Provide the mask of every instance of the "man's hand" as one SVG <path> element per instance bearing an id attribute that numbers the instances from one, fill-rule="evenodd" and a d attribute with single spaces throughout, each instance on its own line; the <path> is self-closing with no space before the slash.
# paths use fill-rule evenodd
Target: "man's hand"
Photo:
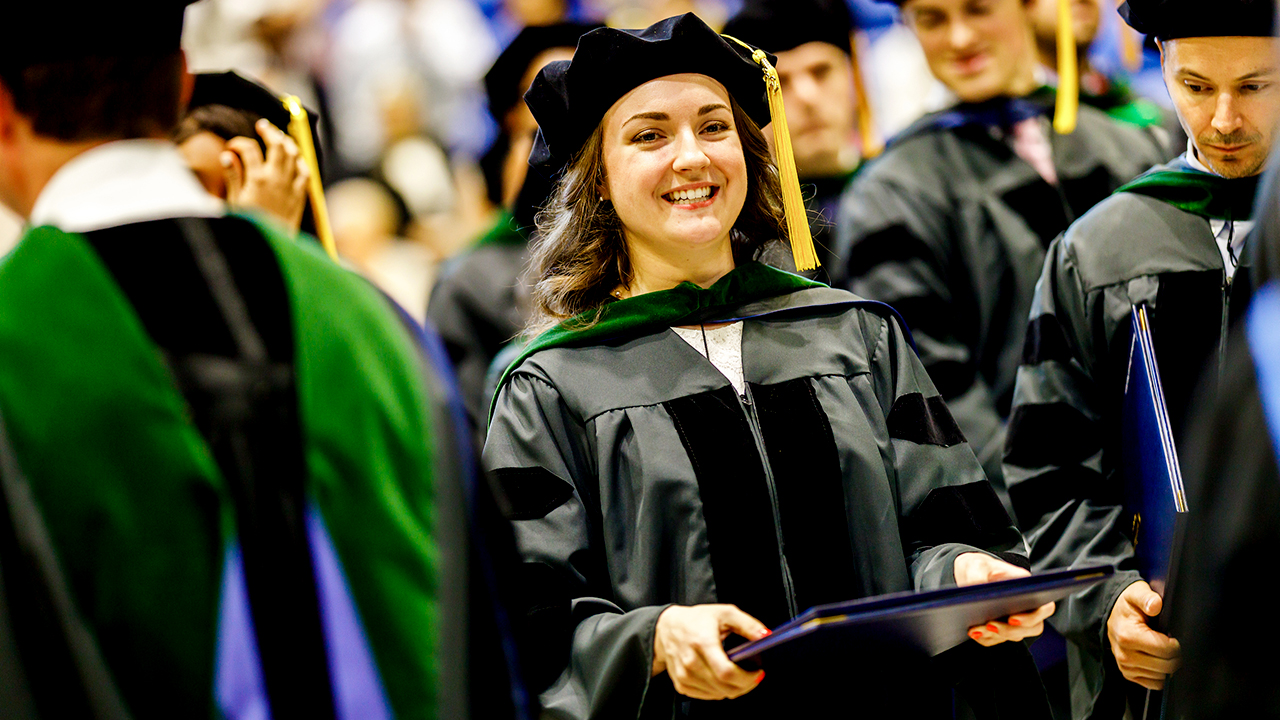
<path id="1" fill-rule="evenodd" d="M 266 120 L 259 120 L 255 126 L 267 148 L 265 159 L 256 140 L 245 137 L 236 137 L 228 141 L 220 159 L 224 168 L 228 204 L 233 208 L 248 208 L 268 213 L 295 233 L 299 228 L 307 200 L 306 192 L 309 173 L 292 138 Z"/>
<path id="2" fill-rule="evenodd" d="M 1167 675 L 1173 673 L 1179 665 L 1180 647 L 1178 641 L 1152 629 L 1147 619 L 1158 616 L 1162 609 L 1162 599 L 1145 581 L 1138 581 L 1128 586 L 1116 601 L 1107 622 L 1107 632 L 1112 652 L 1123 675 L 1127 679 L 1151 690 L 1162 690 Z"/>
<path id="3" fill-rule="evenodd" d="M 708 604 L 693 606 L 672 606 L 663 611 L 658 619 L 655 633 L 653 675 L 666 671 L 678 693 L 694 699 L 713 700 L 738 697 L 754 689 L 764 677 L 764 671 L 750 673 L 731 662 L 723 649 L 723 640 L 732 632 L 751 640 L 757 640 L 769 635 L 770 631 L 760 622 L 731 604 Z"/>
<path id="4" fill-rule="evenodd" d="M 1043 623 L 1056 609 L 1055 603 L 1050 602 L 1030 612 L 1012 615 L 1002 621 L 994 619 L 984 625 L 969 628 L 968 633 L 978 644 L 989 647 L 1008 641 L 1017 641 L 1040 635 L 1043 631 Z M 956 557 L 953 569 L 957 584 L 963 586 L 1029 576 L 1029 571 L 984 553 L 968 552 Z"/>

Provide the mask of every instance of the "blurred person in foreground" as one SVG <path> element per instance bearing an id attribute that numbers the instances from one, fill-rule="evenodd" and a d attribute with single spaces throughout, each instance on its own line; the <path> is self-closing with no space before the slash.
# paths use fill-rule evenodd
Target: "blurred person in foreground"
<path id="1" fill-rule="evenodd" d="M 1245 635 L 1234 631 L 1232 618 L 1258 596 L 1258 568 L 1267 566 L 1280 548 L 1280 362 L 1280 218 L 1280 157 L 1274 151 L 1257 200 L 1257 223 L 1249 239 L 1242 267 L 1248 262 L 1252 280 L 1260 289 L 1229 339 L 1221 372 L 1202 377 L 1199 401 L 1182 447 L 1189 512 L 1183 547 L 1169 592 L 1170 632 L 1179 639 L 1183 664 L 1171 683 L 1170 708 L 1186 720 L 1232 717 L 1280 717 L 1280 686 L 1273 682 L 1280 667 L 1272 655 L 1256 651 L 1280 641 L 1277 624 L 1264 622 Z"/>
<path id="2" fill-rule="evenodd" d="M 1195 0 L 1129 0 L 1120 12 L 1135 29 L 1156 36 L 1166 85 L 1189 140 L 1183 156 L 1154 168 L 1088 212 L 1051 246 L 1034 298 L 1014 398 L 1005 456 L 1005 476 L 1016 513 L 1032 544 L 1034 567 L 1046 569 L 1111 562 L 1121 570 L 1109 582 L 1065 601 L 1051 623 L 1069 639 L 1073 717 L 1121 717 L 1125 696 L 1159 688 L 1178 665 L 1179 641 L 1152 628 L 1151 619 L 1162 614 L 1163 600 L 1134 569 L 1132 531 L 1135 508 L 1127 506 L 1122 440 L 1122 407 L 1132 339 L 1131 307 L 1148 305 L 1156 359 L 1175 439 L 1181 437 L 1202 369 L 1226 382 L 1224 350 L 1229 328 L 1245 307 L 1251 285 L 1238 261 L 1251 226 L 1255 191 L 1280 117 L 1280 70 L 1276 70 L 1278 42 L 1271 34 L 1274 9 L 1270 1 L 1222 0 L 1209 13 Z M 1183 461 L 1202 461 L 1180 452 Z"/>
<path id="3" fill-rule="evenodd" d="M 437 554 L 433 544 L 433 480 L 452 478 L 460 461 L 438 374 L 429 369 L 387 301 L 366 283 L 272 225 L 232 215 L 200 185 L 168 138 L 189 92 L 179 40 L 186 0 L 149 0 L 126 4 L 20 4 L 4 11 L 7 26 L 20 29 L 0 50 L 0 200 L 28 220 L 31 230 L 0 266 L 0 650 L 6 661 L 0 704 L 7 714 L 44 717 L 434 717 L 444 691 L 437 681 Z"/>
<path id="4" fill-rule="evenodd" d="M 1159 141 L 1150 131 L 1118 123 L 1096 109 L 1081 106 L 1073 132 L 1060 135 L 1049 126 L 1055 91 L 1036 80 L 1039 63 L 1024 0 L 902 0 L 902 15 L 919 39 L 934 74 L 959 98 L 955 106 L 926 116 L 892 140 L 885 152 L 861 170 L 844 194 L 837 223 L 837 264 L 832 273 L 835 283 L 865 297 L 887 302 L 900 311 L 914 333 L 922 361 L 993 482 L 1001 489 L 1001 459 L 1006 424 L 1032 296 L 1049 243 L 1076 218 L 1128 180 L 1166 157 Z"/>
<path id="5" fill-rule="evenodd" d="M 727 22 L 722 32 L 778 55 L 778 71 L 798 176 L 805 193 L 811 231 L 821 264 L 817 277 L 824 279 L 833 261 L 834 223 L 840 196 L 862 160 L 855 83 L 861 82 L 854 59 L 853 17 L 845 0 L 751 0 Z"/>
<path id="6" fill-rule="evenodd" d="M 550 62 L 571 59 L 579 37 L 597 25 L 565 23 L 524 28 L 502 53 L 484 78 L 491 112 L 502 132 L 484 162 L 490 197 L 499 205 L 500 212 L 492 227 L 467 250 L 445 263 L 427 305 L 427 313 L 441 334 L 457 372 L 464 399 L 478 439 L 482 445 L 490 398 L 484 391 L 486 374 L 497 353 L 517 336 L 526 323 L 529 311 L 521 276 L 528 257 L 528 240 L 533 230 L 535 213 L 544 204 L 552 184 L 537 170 L 530 172 L 529 157 L 538 125 L 522 97 L 539 71 Z"/>

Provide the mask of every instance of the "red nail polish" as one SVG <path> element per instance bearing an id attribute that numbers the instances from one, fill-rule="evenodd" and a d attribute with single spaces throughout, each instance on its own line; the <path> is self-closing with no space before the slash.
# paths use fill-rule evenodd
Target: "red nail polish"
<path id="1" fill-rule="evenodd" d="M 988 623 L 986 627 L 987 630 L 993 633 L 998 632 L 998 627 L 993 623 Z"/>
<path id="2" fill-rule="evenodd" d="M 770 636 L 773 632 L 771 630 L 766 628 L 761 631 L 760 637 L 762 638 Z"/>
<path id="3" fill-rule="evenodd" d="M 973 630 L 970 634 L 971 637 L 975 639 L 980 639 L 983 634 L 980 630 Z"/>
<path id="4" fill-rule="evenodd" d="M 1022 621 L 1016 617 L 1012 617 L 1008 619 L 1008 624 L 1016 627 L 1022 625 Z"/>
<path id="5" fill-rule="evenodd" d="M 761 670 L 755 681 L 757 684 L 761 682 L 764 678 L 765 676 L 765 671 Z"/>

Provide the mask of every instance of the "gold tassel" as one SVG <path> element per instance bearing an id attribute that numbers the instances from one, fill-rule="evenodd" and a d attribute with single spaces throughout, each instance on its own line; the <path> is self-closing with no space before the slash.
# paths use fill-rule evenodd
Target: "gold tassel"
<path id="1" fill-rule="evenodd" d="M 857 129 L 859 134 L 861 154 L 864 160 L 876 157 L 884 150 L 884 144 L 876 131 L 873 114 L 865 81 L 860 67 L 857 32 L 850 33 L 850 45 L 857 118 Z"/>
<path id="2" fill-rule="evenodd" d="M 317 155 L 306 110 L 296 96 L 288 96 L 282 99 L 284 106 L 290 113 L 288 132 L 298 145 L 303 160 L 309 171 L 309 194 L 316 226 L 317 234 L 326 253 L 334 260 L 338 260 L 335 241 L 327 212 Z"/>
<path id="3" fill-rule="evenodd" d="M 807 214 L 800 190 L 786 119 L 779 78 L 776 71 L 768 61 L 766 53 L 728 35 L 721 36 L 752 51 L 752 59 L 763 68 L 767 96 L 771 117 L 771 123 L 783 198 L 784 211 L 790 243 L 796 268 L 801 271 L 813 270 L 820 265 L 808 225 Z"/>
<path id="4" fill-rule="evenodd" d="M 1079 92 L 1078 62 L 1071 9 L 1071 0 L 1058 0 L 1058 32 L 1057 36 L 1059 85 L 1057 91 L 1053 127 L 1058 134 L 1069 134 L 1073 132 L 1077 123 Z"/>
<path id="5" fill-rule="evenodd" d="M 1131 73 L 1135 73 L 1141 69 L 1143 61 L 1141 44 L 1137 32 L 1122 22 L 1120 26 L 1122 65 Z M 1125 1 L 1117 0 L 1117 7 Z"/>

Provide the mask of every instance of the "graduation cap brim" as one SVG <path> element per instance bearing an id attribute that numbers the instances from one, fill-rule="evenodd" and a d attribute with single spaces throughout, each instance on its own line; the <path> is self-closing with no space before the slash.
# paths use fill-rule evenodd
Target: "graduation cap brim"
<path id="1" fill-rule="evenodd" d="M 739 12 L 728 20 L 722 32 L 768 51 L 776 53 L 788 51 L 810 42 L 823 42 L 834 46 L 852 56 L 851 35 L 854 29 L 854 18 L 845 0 L 747 0 Z"/>
<path id="2" fill-rule="evenodd" d="M 234 71 L 196 74 L 191 98 L 187 110 L 188 114 L 199 107 L 219 105 L 246 112 L 267 120 L 283 131 L 288 132 L 291 119 L 290 113 L 284 103 L 283 98 L 264 86 Z M 316 142 L 317 159 L 323 167 L 320 149 L 318 145 L 318 114 L 309 108 L 305 108 L 312 135 Z"/>
<path id="3" fill-rule="evenodd" d="M 762 127 L 770 123 L 770 112 L 761 66 L 752 59 L 751 50 L 727 41 L 692 13 L 665 19 L 641 30 L 598 29 L 581 36 L 573 61 L 556 61 L 543 68 L 524 97 L 540 127 L 530 159 L 531 164 L 555 172 L 569 162 L 583 146 L 613 104 L 636 87 L 655 79 L 675 74 L 692 73 L 705 75 L 721 83 L 750 118 Z M 766 54 L 769 64 L 776 62 L 776 57 Z"/>
<path id="4" fill-rule="evenodd" d="M 53 63 L 91 57 L 126 57 L 164 54 L 177 51 L 180 47 L 185 8 L 197 0 L 130 0 L 126 2 L 46 2 L 27 0 L 14 0 L 5 4 L 3 24 L 8 31 L 0 45 L 0 68 L 23 68 L 45 63 Z"/>
<path id="5" fill-rule="evenodd" d="M 1162 41 L 1196 37 L 1269 37 L 1275 35 L 1275 0 L 1217 0 L 1209 6 L 1198 0 L 1128 0 L 1118 8 L 1120 16 L 1137 31 Z"/>

